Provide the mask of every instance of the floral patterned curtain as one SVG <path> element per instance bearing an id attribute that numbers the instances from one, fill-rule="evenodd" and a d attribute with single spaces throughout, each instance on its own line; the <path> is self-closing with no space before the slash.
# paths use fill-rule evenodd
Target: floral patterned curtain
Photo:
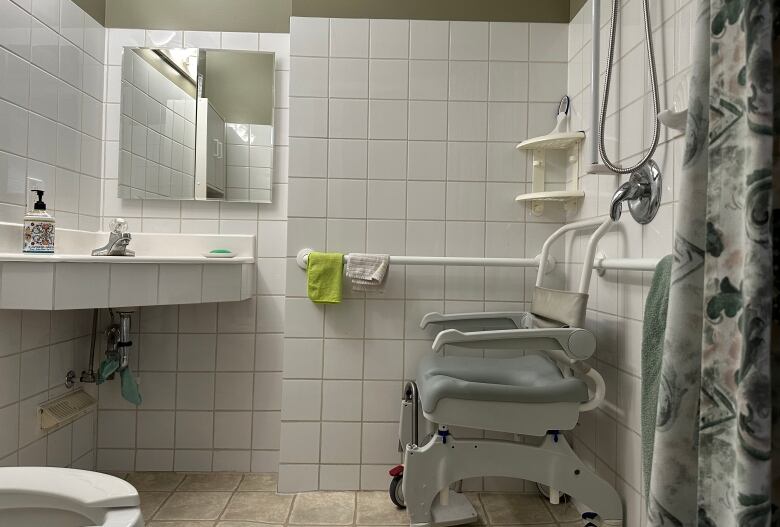
<path id="1" fill-rule="evenodd" d="M 772 526 L 772 430 L 779 408 L 773 405 L 772 365 L 777 363 L 777 339 L 772 347 L 773 300 L 777 287 L 773 273 L 772 204 L 780 186 L 780 177 L 773 170 L 776 113 L 775 106 L 773 47 L 780 1 L 774 0 L 698 0 L 697 18 L 685 153 L 675 231 L 673 265 L 648 507 L 648 526 Z"/>

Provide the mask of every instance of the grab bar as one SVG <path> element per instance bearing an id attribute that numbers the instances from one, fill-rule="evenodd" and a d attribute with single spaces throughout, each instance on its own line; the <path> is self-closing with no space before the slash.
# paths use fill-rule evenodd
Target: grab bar
<path id="1" fill-rule="evenodd" d="M 390 263 L 397 265 L 444 265 L 467 266 L 504 267 L 539 267 L 539 255 L 535 258 L 493 258 L 471 257 L 442 257 L 420 256 L 390 256 Z M 308 265 L 308 258 L 313 249 L 309 248 L 304 248 L 299 251 L 296 258 L 297 263 L 302 269 L 306 269 Z M 551 257 L 548 260 L 551 271 L 556 264 L 555 259 Z M 344 264 L 349 262 L 350 254 L 344 254 Z"/>
<path id="2" fill-rule="evenodd" d="M 470 257 L 439 257 L 417 256 L 390 256 L 390 263 L 396 265 L 476 266 L 481 267 L 517 267 L 538 268 L 541 260 L 541 254 L 533 258 L 492 258 Z M 592 268 L 598 271 L 615 270 L 654 271 L 660 259 L 655 258 L 608 258 L 599 253 L 593 260 Z M 297 265 L 304 270 L 308 268 L 308 256 L 314 250 L 310 248 L 304 248 L 299 251 L 296 258 Z M 545 273 L 551 272 L 558 263 L 555 258 L 548 256 L 548 264 L 545 268 Z M 348 263 L 350 255 L 344 254 L 344 263 Z"/>
<path id="3" fill-rule="evenodd" d="M 551 247 L 555 241 L 566 233 L 570 231 L 582 230 L 597 227 L 594 233 L 590 236 L 587 248 L 578 291 L 581 293 L 587 293 L 589 288 L 590 279 L 594 265 L 594 258 L 597 245 L 600 240 L 609 228 L 615 223 L 610 219 L 591 219 L 570 223 L 563 226 L 557 230 L 545 240 L 542 248 L 541 261 L 544 261 L 547 257 Z M 542 287 L 543 279 L 544 275 L 548 272 L 545 266 L 540 266 L 536 281 L 536 287 Z"/>

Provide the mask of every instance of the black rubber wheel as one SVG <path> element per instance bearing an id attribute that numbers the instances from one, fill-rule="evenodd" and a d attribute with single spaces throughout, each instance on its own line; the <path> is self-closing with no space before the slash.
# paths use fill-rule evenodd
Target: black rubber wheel
<path id="1" fill-rule="evenodd" d="M 403 475 L 393 477 L 391 481 L 389 489 L 389 495 L 391 500 L 394 505 L 400 509 L 406 509 L 405 502 L 402 487 Z"/>

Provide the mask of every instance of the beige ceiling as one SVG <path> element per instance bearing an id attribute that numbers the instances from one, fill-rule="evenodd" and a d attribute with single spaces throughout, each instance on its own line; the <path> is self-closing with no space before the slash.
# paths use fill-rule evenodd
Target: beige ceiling
<path id="1" fill-rule="evenodd" d="M 465 20 L 549 22 L 568 22 L 570 18 L 570 0 L 485 0 L 481 1 L 469 0 L 293 0 L 293 16 L 345 17 L 350 18 L 390 18 L 413 19 Z"/>
<path id="2" fill-rule="evenodd" d="M 547 22 L 568 22 L 586 0 L 320 0 L 73 0 L 92 16 L 107 27 L 141 27 L 151 29 L 170 29 L 269 32 L 289 32 L 289 16 L 313 16 L 332 17 L 512 21 Z"/>

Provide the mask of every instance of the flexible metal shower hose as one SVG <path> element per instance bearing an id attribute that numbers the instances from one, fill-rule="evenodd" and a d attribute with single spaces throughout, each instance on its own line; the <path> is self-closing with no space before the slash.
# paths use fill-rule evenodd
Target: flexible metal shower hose
<path id="1" fill-rule="evenodd" d="M 660 124 L 657 118 L 659 107 L 658 89 L 655 59 L 652 38 L 652 30 L 650 22 L 648 0 L 643 0 L 643 19 L 650 74 L 654 121 L 653 134 L 650 148 L 644 157 L 636 164 L 630 167 L 620 167 L 612 163 L 606 152 L 605 145 L 604 133 L 609 94 L 612 74 L 617 23 L 620 0 L 613 0 L 606 73 L 605 77 L 604 94 L 602 99 L 599 120 L 599 137 L 598 148 L 603 164 L 612 171 L 619 174 L 626 174 L 634 172 L 643 166 L 653 155 L 658 145 Z M 598 67 L 597 63 L 592 67 Z"/>

